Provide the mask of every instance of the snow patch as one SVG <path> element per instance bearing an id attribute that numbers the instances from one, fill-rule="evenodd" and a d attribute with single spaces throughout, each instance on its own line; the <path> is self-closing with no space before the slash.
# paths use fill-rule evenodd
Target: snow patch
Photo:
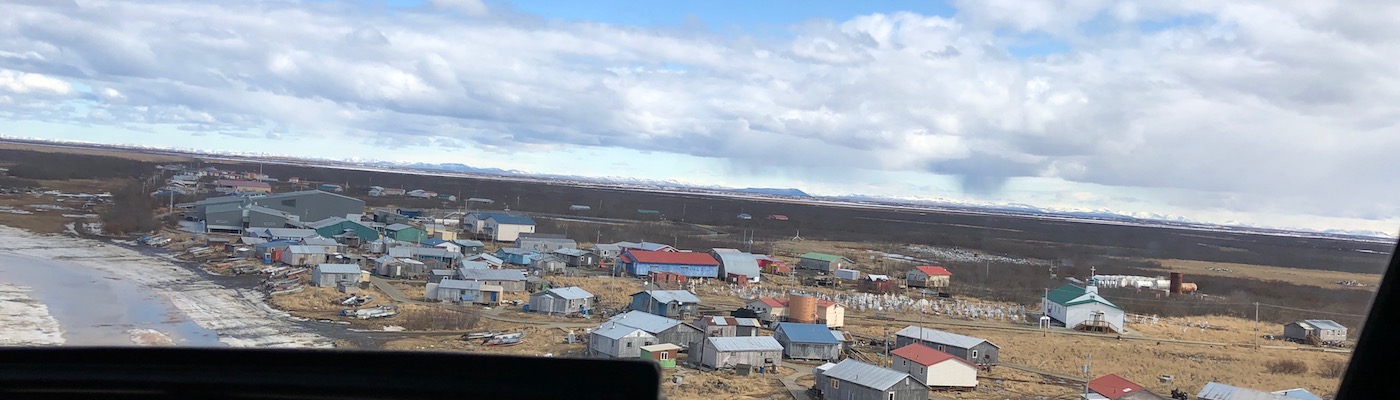
<path id="1" fill-rule="evenodd" d="M 37 346 L 60 345 L 65 342 L 58 321 L 50 315 L 48 306 L 28 296 L 31 288 L 8 283 L 0 283 L 0 346 Z"/>

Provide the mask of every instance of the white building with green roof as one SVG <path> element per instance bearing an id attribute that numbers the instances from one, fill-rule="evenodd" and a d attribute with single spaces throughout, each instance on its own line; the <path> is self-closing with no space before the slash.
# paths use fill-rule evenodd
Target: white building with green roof
<path id="1" fill-rule="evenodd" d="M 1058 288 L 1048 291 L 1043 301 L 1042 310 L 1044 315 L 1064 324 L 1068 328 L 1079 330 L 1088 330 L 1122 332 L 1125 318 L 1125 314 L 1122 309 L 1098 294 L 1097 287 L 1093 286 L 1082 288 L 1069 283 Z"/>

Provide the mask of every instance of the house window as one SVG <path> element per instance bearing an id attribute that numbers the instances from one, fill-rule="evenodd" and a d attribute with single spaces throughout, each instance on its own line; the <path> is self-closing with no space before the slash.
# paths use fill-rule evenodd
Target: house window
<path id="1" fill-rule="evenodd" d="M 888 395 L 888 400 L 895 400 L 895 392 L 889 392 Z"/>
<path id="2" fill-rule="evenodd" d="M 971 350 L 971 354 L 970 352 L 972 358 L 975 359 L 978 357 L 978 351 L 976 350 Z"/>
<path id="3" fill-rule="evenodd" d="M 626 344 L 626 348 L 630 348 L 629 349 L 633 347 L 633 343 L 631 342 L 627 342 Z"/>
<path id="4" fill-rule="evenodd" d="M 661 353 L 660 354 L 660 359 L 663 360 L 668 360 L 670 359 L 669 352 L 663 352 Z"/>
<path id="5" fill-rule="evenodd" d="M 907 366 L 907 360 L 901 360 L 901 365 L 906 366 Z"/>
<path id="6" fill-rule="evenodd" d="M 946 351 L 946 346 L 944 345 L 938 345 L 937 348 L 940 351 Z"/>
<path id="7" fill-rule="evenodd" d="M 829 382 L 831 382 L 830 386 L 834 389 L 839 387 L 838 382 L 839 384 L 839 381 L 835 379 L 833 379 Z"/>

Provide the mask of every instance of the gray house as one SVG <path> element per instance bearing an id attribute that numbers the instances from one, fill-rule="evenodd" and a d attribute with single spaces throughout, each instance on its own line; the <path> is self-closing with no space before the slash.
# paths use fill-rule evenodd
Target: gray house
<path id="1" fill-rule="evenodd" d="M 702 343 L 699 350 L 699 364 L 705 367 L 718 369 L 723 368 L 733 368 L 740 364 L 745 364 L 751 366 L 781 366 L 783 347 L 771 336 L 758 336 L 756 337 L 708 337 Z"/>
<path id="2" fill-rule="evenodd" d="M 567 267 L 597 267 L 600 263 L 600 257 L 592 252 L 586 250 L 576 249 L 566 249 L 553 250 L 553 255 L 562 259 Z"/>
<path id="3" fill-rule="evenodd" d="M 359 266 L 351 264 L 320 264 L 315 267 L 312 272 L 312 283 L 317 286 L 324 287 L 353 286 L 359 282 L 361 273 Z"/>
<path id="4" fill-rule="evenodd" d="M 696 319 L 693 324 L 704 332 L 706 337 L 723 337 L 758 336 L 760 329 L 759 321 L 755 318 L 744 318 L 729 316 L 703 316 Z"/>
<path id="5" fill-rule="evenodd" d="M 846 359 L 824 370 L 820 367 L 816 368 L 814 388 L 821 392 L 823 399 L 859 400 L 926 400 L 928 396 L 928 388 L 906 373 L 864 363 L 851 359 Z"/>
<path id="6" fill-rule="evenodd" d="M 577 243 L 573 240 L 568 238 L 563 235 L 553 234 L 532 233 L 528 234 L 522 233 L 516 241 L 517 247 L 523 249 L 543 253 L 547 253 L 562 249 L 577 249 Z"/>
<path id="7" fill-rule="evenodd" d="M 526 275 L 521 270 L 507 269 L 494 270 L 492 269 L 457 269 L 459 280 L 474 281 L 479 281 L 486 284 L 500 286 L 507 293 L 522 292 L 526 290 Z"/>
<path id="8" fill-rule="evenodd" d="M 457 272 L 455 270 L 445 269 L 432 269 L 427 276 L 428 279 L 428 283 L 438 283 L 446 279 L 451 279 L 455 278 Z"/>
<path id="9" fill-rule="evenodd" d="M 962 358 L 971 363 L 978 365 L 991 364 L 999 362 L 999 346 L 984 339 L 961 335 L 929 328 L 912 325 L 901 330 L 896 333 L 896 348 L 902 347 L 915 343 L 919 343 L 934 349 Z"/>
<path id="10" fill-rule="evenodd" d="M 486 284 L 480 281 L 466 281 L 450 279 L 443 279 L 436 286 L 434 295 L 430 298 L 442 301 L 471 303 L 493 305 L 498 303 L 502 295 L 502 288 L 497 285 Z"/>
<path id="11" fill-rule="evenodd" d="M 1330 320 L 1301 320 L 1284 325 L 1284 337 L 1289 340 L 1304 343 L 1319 344 L 1344 342 L 1347 338 L 1347 327 Z"/>
<path id="12" fill-rule="evenodd" d="M 835 361 L 841 358 L 842 344 L 824 324 L 805 324 L 785 322 L 778 324 L 774 332 L 774 336 L 783 348 L 783 354 L 791 359 Z"/>
<path id="13" fill-rule="evenodd" d="M 588 348 L 590 354 L 604 358 L 640 358 L 640 347 L 656 344 L 661 341 L 656 337 L 639 328 L 618 324 L 608 323 L 590 332 Z"/>
<path id="14" fill-rule="evenodd" d="M 547 255 L 530 261 L 529 266 L 529 270 L 535 270 L 542 271 L 546 273 L 562 273 L 565 271 L 566 265 L 562 258 L 551 255 Z"/>
<path id="15" fill-rule="evenodd" d="M 608 323 L 614 323 L 638 328 L 657 337 L 660 343 L 672 343 L 687 348 L 701 341 L 704 336 L 703 332 L 693 325 L 673 319 L 662 317 L 639 311 L 630 311 L 626 313 L 617 315 L 609 319 Z"/>
<path id="16" fill-rule="evenodd" d="M 595 296 L 579 287 L 567 287 L 563 288 L 555 288 L 534 293 L 530 297 L 529 307 L 531 311 L 549 314 L 560 314 L 565 315 L 592 312 Z"/>
<path id="17" fill-rule="evenodd" d="M 621 247 L 615 244 L 595 244 L 592 249 L 592 252 L 596 254 L 605 261 L 610 261 L 620 256 L 622 250 Z"/>
<path id="18" fill-rule="evenodd" d="M 459 239 L 455 240 L 451 240 L 450 242 L 456 245 L 460 248 L 460 252 L 465 256 L 471 256 L 481 254 L 484 250 L 484 243 L 476 240 Z"/>
<path id="19" fill-rule="evenodd" d="M 700 301 L 693 293 L 685 290 L 649 290 L 636 293 L 631 296 L 630 309 L 647 312 L 665 317 L 678 318 L 683 318 L 696 315 Z"/>

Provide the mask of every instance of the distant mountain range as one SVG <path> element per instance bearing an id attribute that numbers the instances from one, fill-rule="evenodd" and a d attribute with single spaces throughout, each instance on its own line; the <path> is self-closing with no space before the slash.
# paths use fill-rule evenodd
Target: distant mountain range
<path id="1" fill-rule="evenodd" d="M 743 193 L 747 193 L 794 197 L 813 197 L 799 189 L 793 188 L 744 188 L 742 189 L 730 189 L 733 191 Z"/>

